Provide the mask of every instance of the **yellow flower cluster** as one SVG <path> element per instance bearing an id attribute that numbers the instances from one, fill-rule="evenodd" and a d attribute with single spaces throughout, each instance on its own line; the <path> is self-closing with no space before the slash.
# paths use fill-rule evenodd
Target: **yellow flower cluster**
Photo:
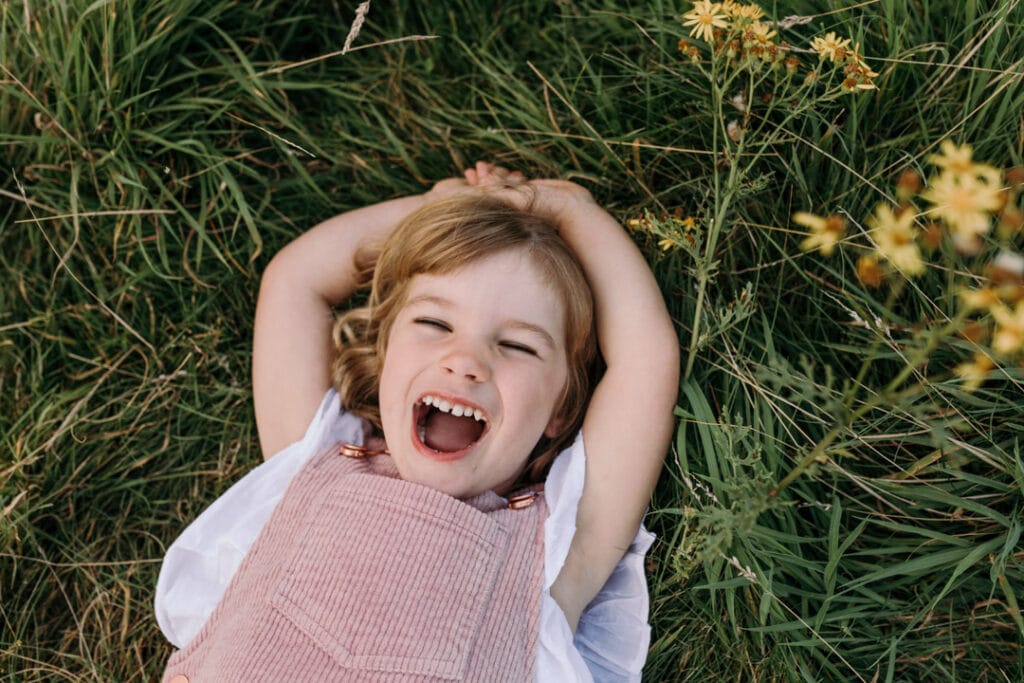
<path id="1" fill-rule="evenodd" d="M 632 231 L 641 231 L 649 233 L 658 238 L 657 246 L 664 251 L 668 251 L 674 248 L 694 245 L 696 241 L 697 222 L 693 216 L 684 216 L 682 209 L 677 207 L 671 214 L 661 214 L 657 216 L 646 212 L 642 217 L 631 218 L 626 221 L 626 227 Z"/>
<path id="2" fill-rule="evenodd" d="M 866 221 L 870 229 L 869 235 L 875 244 L 878 257 L 890 263 L 895 269 L 908 276 L 914 277 L 922 274 L 925 270 L 920 249 L 915 239 L 919 232 L 914 224 L 916 215 L 910 206 L 899 207 L 895 212 L 889 205 L 881 204 L 876 208 L 875 214 Z"/>
<path id="3" fill-rule="evenodd" d="M 954 246 L 962 253 L 975 254 L 980 251 L 983 237 L 991 231 L 993 213 L 1003 208 L 1007 201 L 1000 172 L 990 165 L 977 163 L 972 160 L 973 151 L 969 145 L 958 146 L 948 139 L 941 143 L 941 153 L 927 158 L 931 163 L 942 169 L 938 176 L 931 179 L 928 187 L 920 196 L 933 205 L 928 213 L 941 220 L 948 226 Z"/>
<path id="4" fill-rule="evenodd" d="M 682 26 L 689 29 L 689 35 L 711 45 L 715 54 L 723 54 L 728 60 L 738 60 L 742 63 L 749 59 L 772 64 L 784 63 L 787 71 L 792 76 L 801 63 L 796 56 L 789 54 L 790 46 L 783 41 L 777 42 L 777 33 L 772 23 L 763 21 L 766 12 L 757 4 L 746 4 L 730 0 L 715 3 L 708 0 L 697 0 L 689 12 L 682 15 Z M 811 43 L 811 50 L 818 53 L 823 61 L 828 60 L 842 68 L 843 78 L 841 88 L 848 92 L 852 92 L 875 89 L 874 79 L 879 75 L 868 67 L 856 44 L 851 45 L 851 39 L 838 37 L 834 31 L 815 39 Z M 683 38 L 678 44 L 678 51 L 694 62 L 699 62 L 701 57 L 700 49 Z M 807 75 L 808 82 L 818 81 L 818 73 L 813 71 Z"/>
<path id="5" fill-rule="evenodd" d="M 915 213 L 907 207 L 902 207 L 896 211 L 882 203 L 867 222 L 871 229 L 869 233 L 875 246 L 874 254 L 858 262 L 858 272 L 861 276 L 861 280 L 870 286 L 879 286 L 884 279 L 879 270 L 879 261 L 887 261 L 895 269 L 909 276 L 916 276 L 924 273 L 924 265 L 919 248 L 915 240 L 919 231 L 914 227 Z M 799 244 L 802 250 L 808 252 L 816 250 L 824 256 L 830 256 L 845 234 L 847 221 L 838 215 L 824 217 L 806 212 L 796 212 L 792 218 L 793 222 L 810 230 L 807 237 Z"/>
<path id="6" fill-rule="evenodd" d="M 826 217 L 822 217 L 806 212 L 796 212 L 792 218 L 793 222 L 810 229 L 810 235 L 801 242 L 800 248 L 805 251 L 812 251 L 817 249 L 823 256 L 830 256 L 846 232 L 846 220 L 841 216 L 834 214 Z"/>
<path id="7" fill-rule="evenodd" d="M 835 32 L 829 32 L 823 36 L 812 39 L 811 50 L 817 53 L 821 61 L 829 61 L 842 68 L 845 77 L 841 87 L 848 92 L 877 89 L 874 80 L 879 74 L 870 69 L 860 52 L 859 45 L 852 44 L 851 38 L 839 38 Z"/>
<path id="8" fill-rule="evenodd" d="M 1003 172 L 990 165 L 974 161 L 971 147 L 944 140 L 939 153 L 926 157 L 939 171 L 924 184 L 918 174 L 910 170 L 901 175 L 896 188 L 897 206 L 881 203 L 866 221 L 871 247 L 857 261 L 857 276 L 864 285 L 878 288 L 895 273 L 914 278 L 926 272 L 926 254 L 939 250 L 945 242 L 962 255 L 975 257 L 992 241 L 1000 247 L 998 253 L 979 274 L 970 277 L 974 283 L 979 277 L 988 284 L 979 288 L 963 288 L 959 293 L 963 317 L 969 321 L 961 334 L 982 349 L 969 361 L 958 365 L 954 371 L 968 391 L 978 388 L 998 362 L 1024 362 L 1024 258 L 1013 246 L 1024 233 L 1024 212 L 1017 206 L 1024 186 L 1024 169 L 1014 168 Z M 821 216 L 799 211 L 792 216 L 793 223 L 809 230 L 799 248 L 829 256 L 842 241 L 847 227 L 841 216 Z M 847 44 L 831 35 L 820 46 L 822 52 L 847 49 Z M 927 206 L 920 211 L 913 202 L 918 196 Z M 993 225 L 998 226 L 993 240 Z"/>
<path id="9" fill-rule="evenodd" d="M 730 27 L 727 21 L 727 15 L 722 8 L 722 3 L 714 3 L 707 0 L 701 0 L 694 3 L 693 9 L 682 17 L 684 27 L 692 27 L 689 33 L 691 37 L 695 36 L 707 43 L 712 43 L 715 28 L 725 29 Z"/>
<path id="10" fill-rule="evenodd" d="M 778 44 L 773 40 L 777 35 L 771 24 L 760 21 L 766 12 L 757 4 L 744 4 L 730 0 L 718 3 L 702 0 L 693 4 L 693 9 L 682 16 L 684 28 L 690 27 L 689 35 L 712 45 L 717 53 L 723 51 L 730 60 L 740 57 L 753 57 L 761 60 L 780 61 L 788 47 L 783 44 Z M 680 40 L 679 51 L 695 61 L 699 61 L 700 51 L 686 40 Z"/>
<path id="11" fill-rule="evenodd" d="M 813 39 L 811 45 L 811 49 L 819 55 L 823 59 L 828 59 L 834 62 L 840 62 L 845 61 L 847 52 L 850 48 L 851 38 L 840 39 L 835 32 L 829 32 L 824 36 Z"/>
<path id="12" fill-rule="evenodd" d="M 940 144 L 941 153 L 929 156 L 927 160 L 942 170 L 922 189 L 921 178 L 910 170 L 900 177 L 896 193 L 901 202 L 895 208 L 881 203 L 867 222 L 874 247 L 874 260 L 887 262 L 896 270 L 912 278 L 925 272 L 923 251 L 932 251 L 941 246 L 944 235 L 948 235 L 954 248 L 964 255 L 975 255 L 981 250 L 984 238 L 991 233 L 994 218 L 998 218 L 1004 238 L 1017 234 L 1024 228 L 1024 215 L 1016 205 L 1024 180 L 1024 170 L 1010 169 L 1005 177 L 993 166 L 972 161 L 972 148 L 946 140 Z M 829 256 L 845 232 L 845 224 L 835 222 L 835 216 L 826 218 L 798 211 L 792 218 L 793 222 L 810 230 L 809 236 L 800 244 L 804 251 L 818 250 L 822 255 Z M 917 194 L 931 206 L 920 213 L 911 201 Z M 916 225 L 922 219 L 929 219 L 922 230 Z"/>
<path id="13" fill-rule="evenodd" d="M 1024 257 L 1009 250 L 1002 250 L 984 270 L 988 284 L 978 289 L 965 288 L 960 293 L 960 300 L 964 310 L 980 316 L 970 324 L 970 341 L 980 344 L 990 339 L 991 352 L 1006 360 L 1024 360 Z M 956 373 L 965 379 L 965 384 L 976 388 L 980 383 L 979 377 L 994 366 L 989 354 L 978 352 L 971 361 L 958 366 Z"/>

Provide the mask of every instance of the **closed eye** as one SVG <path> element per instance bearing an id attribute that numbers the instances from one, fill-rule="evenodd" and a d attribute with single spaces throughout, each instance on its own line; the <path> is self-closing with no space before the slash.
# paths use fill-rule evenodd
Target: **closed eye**
<path id="1" fill-rule="evenodd" d="M 504 341 L 499 343 L 500 346 L 511 350 L 528 354 L 534 356 L 538 356 L 537 351 L 531 347 L 517 342 Z"/>
<path id="2" fill-rule="evenodd" d="M 441 320 L 430 318 L 417 318 L 413 320 L 415 324 L 427 326 L 450 332 L 451 328 L 447 323 Z"/>

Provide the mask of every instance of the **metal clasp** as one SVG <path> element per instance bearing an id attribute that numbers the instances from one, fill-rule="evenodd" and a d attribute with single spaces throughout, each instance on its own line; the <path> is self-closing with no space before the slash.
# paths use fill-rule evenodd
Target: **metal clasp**
<path id="1" fill-rule="evenodd" d="M 508 497 L 507 508 L 515 510 L 524 509 L 532 506 L 543 491 L 543 488 L 524 491 L 523 493 Z"/>
<path id="2" fill-rule="evenodd" d="M 387 453 L 387 449 L 371 449 L 366 447 L 348 443 L 343 443 L 339 450 L 339 455 L 350 458 L 364 458 Z"/>

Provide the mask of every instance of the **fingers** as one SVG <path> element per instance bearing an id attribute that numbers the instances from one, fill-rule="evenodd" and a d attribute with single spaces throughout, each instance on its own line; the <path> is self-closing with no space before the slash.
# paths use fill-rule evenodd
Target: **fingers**
<path id="1" fill-rule="evenodd" d="M 475 167 L 464 169 L 464 176 L 468 184 L 472 186 L 514 186 L 525 182 L 525 176 L 520 171 L 511 171 L 504 167 L 486 161 L 477 161 Z"/>

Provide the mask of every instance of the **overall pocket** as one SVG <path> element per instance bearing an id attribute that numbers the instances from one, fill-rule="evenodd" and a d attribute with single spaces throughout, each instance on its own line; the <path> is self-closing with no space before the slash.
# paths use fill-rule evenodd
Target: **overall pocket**
<path id="1" fill-rule="evenodd" d="M 465 503 L 419 485 L 375 475 L 352 474 L 322 493 L 311 507 L 295 551 L 271 597 L 271 605 L 344 668 L 351 670 L 417 674 L 457 680 L 461 677 L 508 548 L 508 533 L 500 524 Z"/>

